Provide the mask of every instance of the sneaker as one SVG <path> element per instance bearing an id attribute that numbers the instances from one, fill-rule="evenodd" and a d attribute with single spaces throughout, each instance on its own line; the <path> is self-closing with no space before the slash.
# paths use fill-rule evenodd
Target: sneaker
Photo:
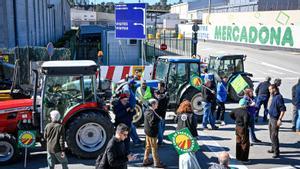
<path id="1" fill-rule="evenodd" d="M 296 129 L 294 125 L 292 128 L 293 133 L 294 132 L 296 132 Z"/>
<path id="2" fill-rule="evenodd" d="M 149 166 L 153 164 L 153 161 L 149 160 L 144 160 L 143 162 L 143 166 Z"/>
<path id="3" fill-rule="evenodd" d="M 221 126 L 225 126 L 226 125 L 225 121 L 221 121 Z"/>
<path id="4" fill-rule="evenodd" d="M 266 152 L 270 153 L 274 153 L 274 151 L 273 150 L 269 150 Z"/>
<path id="5" fill-rule="evenodd" d="M 160 162 L 160 163 L 154 165 L 154 168 L 165 168 L 166 166 L 166 165 Z"/>
<path id="6" fill-rule="evenodd" d="M 279 154 L 275 154 L 271 157 L 274 158 L 279 158 L 280 157 Z"/>
<path id="7" fill-rule="evenodd" d="M 211 128 L 213 129 L 211 130 L 218 130 L 219 127 L 215 126 Z"/>

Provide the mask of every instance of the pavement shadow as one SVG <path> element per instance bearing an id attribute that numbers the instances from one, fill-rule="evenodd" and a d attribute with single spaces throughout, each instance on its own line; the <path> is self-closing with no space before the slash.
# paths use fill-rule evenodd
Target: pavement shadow
<path id="1" fill-rule="evenodd" d="M 202 147 L 200 148 L 202 152 L 217 152 L 230 151 L 230 148 L 226 147 L 217 146 L 209 145 L 202 145 L 204 146 L 200 146 Z"/>
<path id="2" fill-rule="evenodd" d="M 270 154 L 270 158 L 260 159 L 250 159 L 250 163 L 246 165 L 264 164 L 268 164 L 275 165 L 273 164 L 282 165 L 292 166 L 295 167 L 297 165 L 299 165 L 299 161 L 297 160 L 292 159 L 291 157 L 299 157 L 299 155 L 295 155 L 291 156 L 287 155 L 280 155 L 280 158 L 275 159 L 271 158 L 271 156 Z"/>
<path id="3" fill-rule="evenodd" d="M 232 138 L 228 138 L 213 136 L 201 136 L 201 134 L 199 139 L 196 139 L 201 141 L 208 140 L 218 140 L 216 141 L 225 140 L 232 140 Z"/>

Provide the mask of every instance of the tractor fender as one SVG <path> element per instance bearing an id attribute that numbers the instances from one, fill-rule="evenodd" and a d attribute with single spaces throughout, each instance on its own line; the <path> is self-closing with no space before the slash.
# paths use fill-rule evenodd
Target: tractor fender
<path id="1" fill-rule="evenodd" d="M 179 104 L 182 99 L 183 95 L 189 90 L 198 90 L 196 89 L 191 85 L 188 83 L 184 85 L 183 85 L 179 91 L 178 95 L 179 97 L 177 99 L 177 104 Z"/>
<path id="2" fill-rule="evenodd" d="M 73 119 L 75 118 L 82 113 L 87 112 L 93 111 L 94 112 L 100 113 L 106 117 L 110 119 L 112 118 L 110 117 L 108 112 L 102 109 L 98 108 L 94 107 L 96 108 L 82 108 L 74 111 L 70 111 L 67 116 L 65 116 L 62 123 L 65 124 L 69 123 Z"/>

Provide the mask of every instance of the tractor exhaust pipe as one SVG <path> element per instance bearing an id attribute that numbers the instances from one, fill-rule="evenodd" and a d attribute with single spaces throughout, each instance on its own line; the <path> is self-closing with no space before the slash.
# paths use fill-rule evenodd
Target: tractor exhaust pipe
<path id="1" fill-rule="evenodd" d="M 37 109 L 37 95 L 38 79 L 38 71 L 36 70 L 31 70 L 34 72 L 35 76 L 34 92 L 33 99 L 33 111 L 32 116 L 33 116 L 32 118 L 33 126 L 38 127 L 40 124 L 40 114 Z"/>

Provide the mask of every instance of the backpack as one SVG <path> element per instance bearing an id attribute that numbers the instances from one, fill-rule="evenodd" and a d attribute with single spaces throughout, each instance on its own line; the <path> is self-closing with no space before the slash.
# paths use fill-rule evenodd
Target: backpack
<path id="1" fill-rule="evenodd" d="M 106 149 L 105 152 L 99 155 L 96 160 L 95 169 L 105 169 L 109 168 L 108 159 L 107 161 Z"/>

